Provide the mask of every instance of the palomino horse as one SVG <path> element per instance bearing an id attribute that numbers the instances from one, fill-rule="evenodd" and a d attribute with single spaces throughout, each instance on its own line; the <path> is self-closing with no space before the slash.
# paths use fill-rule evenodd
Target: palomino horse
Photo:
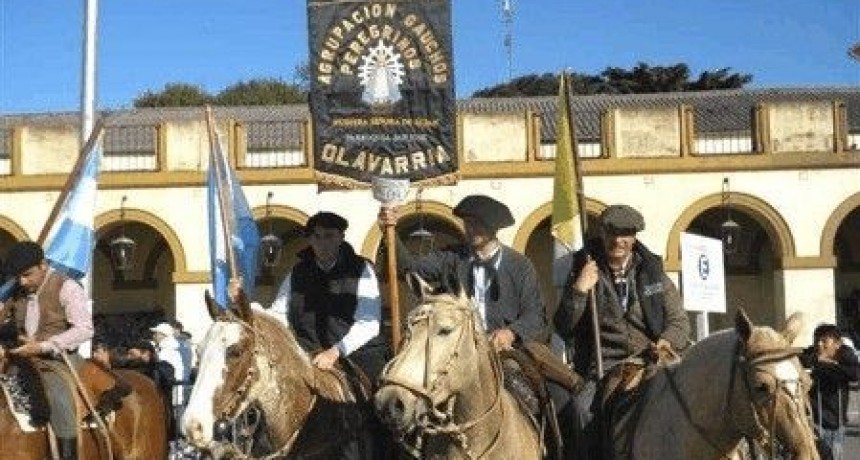
<path id="1" fill-rule="evenodd" d="M 310 357 L 299 345 L 286 323 L 265 312 L 252 310 L 243 297 L 238 303 L 238 307 L 219 311 L 208 294 L 206 300 L 213 323 L 201 344 L 198 375 L 183 417 L 182 429 L 186 437 L 195 447 L 208 452 L 215 458 L 282 458 L 286 457 L 330 459 L 348 455 L 363 458 L 372 458 L 372 437 L 367 431 L 367 422 L 373 414 L 369 401 L 361 404 L 341 371 L 323 371 L 312 365 Z M 350 441 L 357 451 L 346 453 L 340 450 Z"/>
<path id="2" fill-rule="evenodd" d="M 759 445 L 772 447 L 778 444 L 783 455 L 798 460 L 818 459 L 810 420 L 807 393 L 810 383 L 797 358 L 798 351 L 790 346 L 801 326 L 800 315 L 796 313 L 789 318 L 784 331 L 777 332 L 768 327 L 755 327 L 742 310 L 736 316 L 736 327 L 710 335 L 690 348 L 681 362 L 656 373 L 647 383 L 630 450 L 632 459 L 719 459 L 728 456 L 743 438 L 756 440 Z"/>
<path id="3" fill-rule="evenodd" d="M 121 400 L 121 405 L 105 423 L 110 441 L 110 450 L 106 445 L 104 435 L 94 428 L 80 429 L 78 455 L 80 459 L 106 460 L 110 458 L 132 460 L 167 459 L 167 419 L 165 402 L 159 391 L 151 380 L 138 372 L 127 370 L 118 370 L 114 373 L 131 388 L 131 393 Z M 36 431 L 23 431 L 10 409 L 4 393 L 0 393 L 0 458 L 7 460 L 43 460 L 51 457 L 47 431 L 43 429 Z M 94 403 L 98 400 L 96 396 L 114 385 L 115 377 L 94 362 L 87 362 L 78 374 L 90 393 L 90 399 Z M 78 407 L 84 406 L 78 394 Z"/>
<path id="4" fill-rule="evenodd" d="M 408 330 L 399 353 L 386 367 L 381 380 L 382 386 L 375 396 L 375 404 L 384 421 L 394 430 L 404 448 L 418 458 L 475 459 L 538 459 L 542 457 L 540 438 L 536 425 L 520 409 L 517 403 L 504 387 L 502 369 L 498 355 L 489 343 L 477 317 L 477 310 L 461 289 L 458 295 L 432 293 L 426 283 L 413 275 L 411 287 L 419 296 L 419 304 L 408 316 Z"/>

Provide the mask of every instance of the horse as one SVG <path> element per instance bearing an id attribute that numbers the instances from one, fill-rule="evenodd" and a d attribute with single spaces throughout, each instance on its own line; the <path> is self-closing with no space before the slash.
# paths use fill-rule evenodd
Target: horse
<path id="1" fill-rule="evenodd" d="M 769 327 L 754 326 L 743 310 L 738 310 L 735 328 L 714 333 L 693 345 L 680 362 L 660 369 L 645 384 L 633 428 L 630 456 L 634 459 L 715 459 L 728 458 L 743 439 L 754 440 L 756 444 L 770 448 L 771 458 L 777 445 L 783 457 L 804 460 L 818 460 L 807 397 L 810 382 L 797 357 L 799 350 L 790 346 L 801 327 L 801 315 L 797 312 L 789 318 L 784 329 L 780 333 Z"/>
<path id="2" fill-rule="evenodd" d="M 104 421 L 106 433 L 96 428 L 84 428 L 78 431 L 78 458 L 85 460 L 121 459 L 134 460 L 166 459 L 168 451 L 166 407 L 162 396 L 152 381 L 142 374 L 128 370 L 117 370 L 112 373 L 95 362 L 88 361 L 80 368 L 79 375 L 88 392 L 88 397 L 93 404 L 98 400 L 97 396 L 109 389 L 120 379 L 130 388 L 131 392 L 121 400 L 120 406 Z M 16 419 L 4 392 L 0 392 L 0 458 L 7 460 L 42 460 L 52 457 L 48 430 L 43 427 L 35 430 L 24 430 Z M 86 407 L 78 390 L 76 398 L 79 409 Z M 81 421 L 88 412 L 84 409 L 79 411 Z M 106 443 L 105 434 L 110 443 Z"/>
<path id="3" fill-rule="evenodd" d="M 517 402 L 503 385 L 503 369 L 498 355 L 487 339 L 475 307 L 461 288 L 457 294 L 433 292 L 428 285 L 412 274 L 409 283 L 419 302 L 408 316 L 406 333 L 399 353 L 386 365 L 381 378 L 381 386 L 375 396 L 376 409 L 385 423 L 394 431 L 402 447 L 417 458 L 476 459 L 518 458 L 528 460 L 542 458 L 541 438 L 537 425 L 520 408 Z"/>
<path id="4" fill-rule="evenodd" d="M 236 305 L 224 310 L 219 309 L 207 292 L 206 303 L 213 322 L 200 345 L 200 356 L 198 372 L 182 421 L 182 429 L 188 441 L 197 448 L 215 458 L 276 458 L 329 459 L 350 454 L 360 458 L 373 458 L 373 445 L 368 426 L 369 417 L 373 415 L 369 402 L 358 395 L 341 370 L 322 370 L 313 365 L 310 356 L 302 349 L 285 321 L 258 309 L 252 309 L 241 295 Z M 344 452 L 340 449 L 350 440 L 355 451 Z"/>

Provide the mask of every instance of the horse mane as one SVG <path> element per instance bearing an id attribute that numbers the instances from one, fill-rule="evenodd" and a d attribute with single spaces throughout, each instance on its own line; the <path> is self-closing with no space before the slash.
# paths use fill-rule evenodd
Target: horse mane
<path id="1" fill-rule="evenodd" d="M 320 369 L 312 364 L 311 357 L 299 344 L 291 328 L 283 321 L 268 311 L 252 309 L 254 329 L 263 336 L 269 350 L 288 351 L 290 353 L 274 353 L 269 356 L 276 362 L 281 362 L 282 369 L 287 369 L 291 372 L 300 372 L 303 380 L 314 392 L 325 399 L 338 402 L 353 402 L 355 398 L 341 372 L 335 370 L 329 371 Z M 298 367 L 296 363 L 286 362 L 289 356 L 295 356 L 302 362 Z"/>

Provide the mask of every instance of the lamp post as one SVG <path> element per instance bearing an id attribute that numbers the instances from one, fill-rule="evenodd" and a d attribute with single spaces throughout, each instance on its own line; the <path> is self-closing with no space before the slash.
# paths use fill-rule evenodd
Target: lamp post
<path id="1" fill-rule="evenodd" d="M 110 241 L 109 245 L 110 249 L 111 261 L 114 270 L 121 272 L 125 272 L 129 270 L 133 267 L 137 243 L 132 239 L 126 236 L 124 232 L 124 220 L 125 216 L 124 209 L 124 205 L 128 197 L 124 195 L 121 200 L 120 213 L 120 231 L 119 235 Z"/>
<path id="2" fill-rule="evenodd" d="M 276 267 L 279 263 L 283 247 L 283 239 L 274 234 L 272 221 L 270 217 L 271 215 L 270 203 L 274 193 L 270 191 L 267 195 L 265 217 L 268 228 L 268 233 L 261 238 L 260 243 L 261 262 L 263 267 L 270 268 Z"/>
<path id="3" fill-rule="evenodd" d="M 738 248 L 738 240 L 741 230 L 740 225 L 731 218 L 731 208 L 729 204 L 730 194 L 730 185 L 728 176 L 723 178 L 721 197 L 722 207 L 725 211 L 726 215 L 726 220 L 720 226 L 720 237 L 723 243 L 724 250 L 728 255 L 736 252 Z"/>
<path id="4" fill-rule="evenodd" d="M 416 194 L 416 212 L 418 216 L 418 225 L 416 229 L 409 234 L 409 238 L 417 242 L 418 244 L 418 253 L 423 255 L 434 250 L 434 234 L 425 227 L 425 214 L 422 212 L 423 208 L 423 204 L 422 197 L 423 187 L 419 187 Z"/>

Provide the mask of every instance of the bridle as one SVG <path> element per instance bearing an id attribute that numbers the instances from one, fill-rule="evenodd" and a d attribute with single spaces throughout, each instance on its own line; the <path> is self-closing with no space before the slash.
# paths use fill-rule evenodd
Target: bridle
<path id="1" fill-rule="evenodd" d="M 798 412 L 807 416 L 811 413 L 809 404 L 804 397 L 809 388 L 808 378 L 788 379 L 780 378 L 771 371 L 761 366 L 776 363 L 797 357 L 802 351 L 798 348 L 788 348 L 765 350 L 749 354 L 744 353 L 744 344 L 738 339 L 734 346 L 732 365 L 730 369 L 729 386 L 725 398 L 724 423 L 735 430 L 736 434 L 746 438 L 755 439 L 759 444 L 769 447 L 771 458 L 775 458 L 776 449 L 775 430 L 777 403 L 781 392 L 785 392 L 789 400 L 797 406 Z M 664 371 L 671 390 L 678 401 L 687 420 L 704 440 L 717 452 L 725 451 L 702 424 L 696 422 L 688 403 L 678 388 L 674 375 L 674 368 L 665 367 Z M 767 373 L 776 383 L 772 391 L 762 392 L 753 387 L 751 380 L 756 373 Z M 734 404 L 738 374 L 743 381 L 743 387 L 749 404 L 738 408 Z M 746 408 L 747 414 L 740 414 Z M 752 423 L 746 423 L 751 417 Z"/>
<path id="2" fill-rule="evenodd" d="M 500 360 L 496 354 L 491 352 L 488 355 L 495 380 L 496 391 L 490 406 L 476 417 L 458 424 L 453 413 L 457 398 L 451 394 L 444 402 L 444 408 L 440 409 L 434 402 L 434 398 L 445 385 L 447 377 L 459 358 L 459 352 L 467 341 L 471 341 L 476 350 L 480 350 L 481 335 L 476 332 L 475 310 L 471 305 L 461 306 L 448 303 L 442 311 L 426 304 L 412 311 L 407 319 L 407 333 L 401 350 L 407 349 L 412 340 L 415 326 L 425 321 L 427 332 L 425 342 L 423 386 L 419 387 L 390 374 L 391 370 L 401 361 L 397 357 L 385 367 L 381 379 L 381 386 L 392 385 L 404 389 L 418 398 L 423 404 L 424 411 L 416 415 L 416 420 L 414 442 L 410 444 L 405 438 L 410 433 L 402 434 L 399 441 L 415 458 L 420 458 L 424 440 L 428 436 L 444 435 L 454 438 L 467 458 L 474 459 L 480 458 L 499 443 L 501 432 L 501 422 L 489 445 L 476 454 L 470 444 L 467 432 L 487 421 L 492 419 L 491 415 L 502 412 L 496 419 L 500 421 L 504 415 L 501 400 L 503 377 Z M 442 312 L 455 312 L 465 319 L 462 324 L 453 350 L 434 377 L 431 367 L 431 328 L 436 315 Z"/>
<path id="3" fill-rule="evenodd" d="M 274 352 L 270 341 L 259 340 L 259 331 L 251 324 L 233 314 L 229 313 L 216 320 L 232 322 L 240 325 L 250 337 L 253 348 L 248 369 L 240 384 L 232 391 L 221 409 L 216 426 L 226 434 L 225 439 L 217 441 L 222 447 L 226 447 L 230 452 L 244 459 L 270 459 L 283 458 L 292 446 L 301 430 L 297 430 L 276 452 L 262 457 L 252 457 L 251 452 L 254 446 L 254 436 L 262 419 L 263 411 L 257 404 L 247 398 L 249 391 L 260 379 L 260 371 L 257 366 L 258 358 L 263 357 L 270 367 L 274 367 Z M 316 395 L 312 396 L 311 407 L 315 403 Z"/>

